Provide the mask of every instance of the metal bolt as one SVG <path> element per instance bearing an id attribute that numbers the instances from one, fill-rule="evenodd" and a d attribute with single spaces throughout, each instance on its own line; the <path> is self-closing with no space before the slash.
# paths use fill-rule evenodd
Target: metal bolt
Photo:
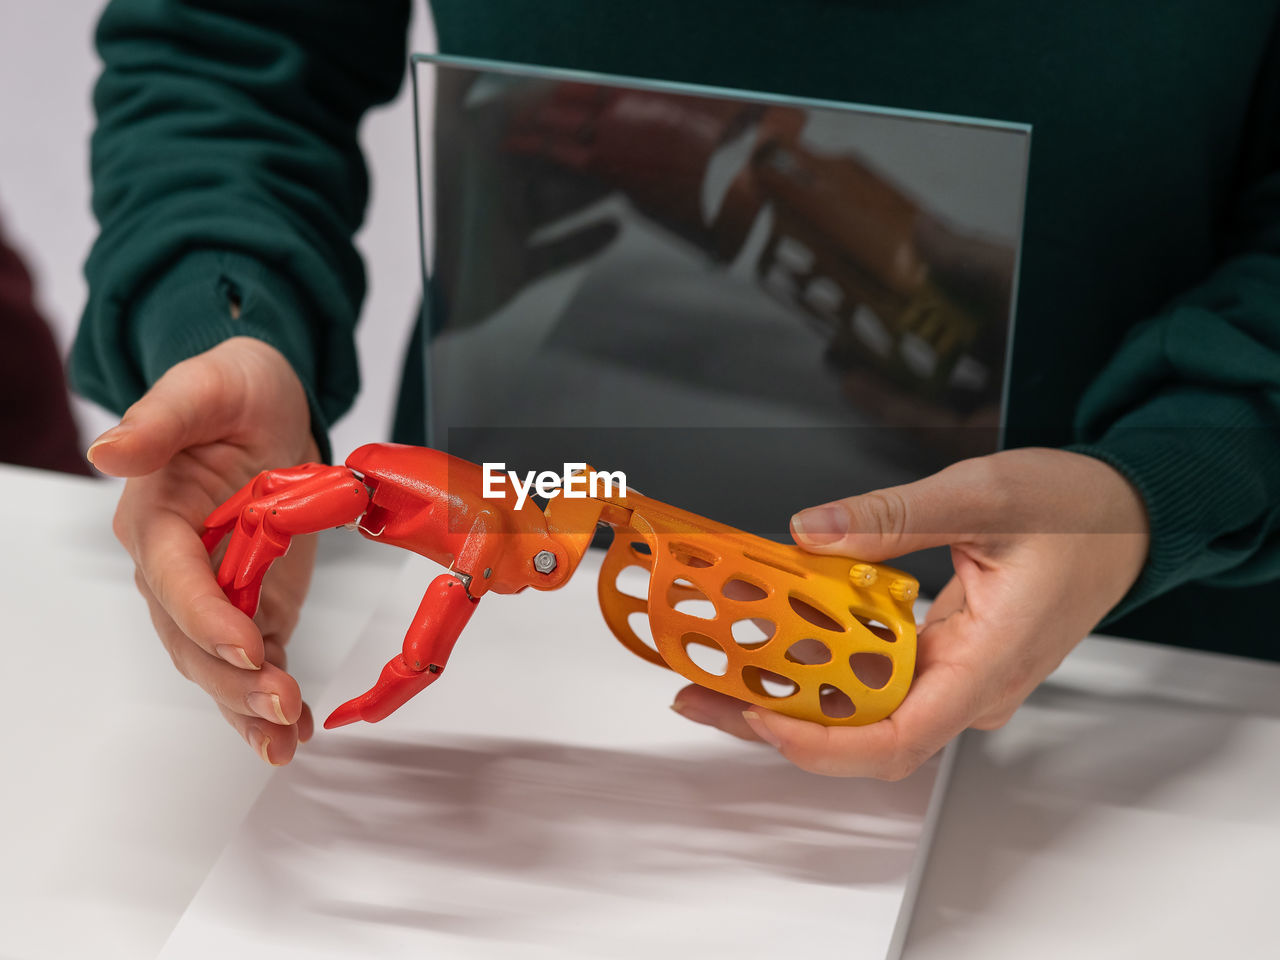
<path id="1" fill-rule="evenodd" d="M 557 566 L 556 556 L 551 551 L 543 550 L 537 553 L 533 559 L 533 564 L 536 571 L 544 575 L 553 572 Z"/>

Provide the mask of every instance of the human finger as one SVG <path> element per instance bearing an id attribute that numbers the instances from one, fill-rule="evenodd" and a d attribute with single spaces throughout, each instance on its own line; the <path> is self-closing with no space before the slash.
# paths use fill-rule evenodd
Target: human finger
<path id="1" fill-rule="evenodd" d="M 184 635 L 139 575 L 138 587 L 148 605 L 154 628 L 180 674 L 202 688 L 222 707 L 245 716 L 257 717 L 282 726 L 294 725 L 300 718 L 302 710 L 301 694 L 296 682 L 284 669 L 266 660 L 258 672 L 240 669 L 206 652 Z"/>
<path id="2" fill-rule="evenodd" d="M 796 542 L 809 551 L 880 561 L 915 551 L 970 540 L 1001 527 L 1006 519 L 1007 506 L 998 471 L 986 457 L 960 462 L 913 483 L 870 492 L 802 510 L 792 518 L 791 527 Z"/>
<path id="3" fill-rule="evenodd" d="M 923 625 L 927 626 L 936 621 L 944 619 L 963 608 L 965 601 L 965 592 L 963 584 L 958 577 L 952 576 L 935 597 L 925 614 Z"/>
<path id="4" fill-rule="evenodd" d="M 219 710 L 227 721 L 265 762 L 273 766 L 281 766 L 291 761 L 295 753 L 299 739 L 299 729 L 294 726 L 282 726 L 259 719 L 245 716 L 219 705 Z"/>
<path id="5" fill-rule="evenodd" d="M 303 699 L 299 716 L 296 725 L 298 732 L 298 739 L 300 743 L 309 741 L 314 733 L 314 717 L 309 705 Z M 266 660 L 280 669 L 287 672 L 287 653 L 283 644 L 268 637 L 264 642 Z"/>
<path id="6" fill-rule="evenodd" d="M 188 521 L 164 508 L 153 512 L 126 508 L 123 518 L 117 511 L 117 533 L 126 544 L 151 595 L 175 623 L 178 630 L 208 654 L 242 670 L 258 670 L 263 662 L 261 633 L 252 620 L 230 603 L 217 582 L 203 545 Z"/>
<path id="7" fill-rule="evenodd" d="M 199 356 L 177 364 L 164 374 L 144 395 L 125 412 L 120 424 L 103 433 L 89 447 L 87 455 L 96 468 L 109 475 L 135 477 L 150 474 L 164 466 L 181 450 L 196 444 L 224 438 L 234 425 L 239 405 L 227 402 L 226 381 L 218 365 Z"/>
<path id="8" fill-rule="evenodd" d="M 287 672 L 287 653 L 283 643 L 267 635 L 264 639 L 264 657 L 266 661 Z"/>
<path id="9" fill-rule="evenodd" d="M 957 661 L 947 659 L 925 660 L 901 706 L 887 718 L 864 726 L 824 726 L 751 706 L 743 715 L 756 736 L 775 747 L 784 757 L 803 770 L 830 776 L 855 776 L 899 781 L 910 774 L 973 722 L 983 710 L 987 692 L 979 674 Z M 942 630 L 948 625 L 941 622 L 931 630 Z"/>
<path id="10" fill-rule="evenodd" d="M 298 738 L 300 743 L 308 742 L 314 734 L 315 727 L 313 714 L 308 704 L 304 701 L 299 719 L 295 727 L 298 732 Z"/>

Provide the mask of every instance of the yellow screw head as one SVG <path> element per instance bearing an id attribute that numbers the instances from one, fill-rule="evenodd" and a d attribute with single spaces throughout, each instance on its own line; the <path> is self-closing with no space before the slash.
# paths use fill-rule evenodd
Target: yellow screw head
<path id="1" fill-rule="evenodd" d="M 907 602 L 912 600 L 916 597 L 918 590 L 918 586 L 915 581 L 904 578 L 900 578 L 895 580 L 890 584 L 889 589 L 890 595 L 895 599 L 901 602 Z"/>
<path id="2" fill-rule="evenodd" d="M 878 573 L 874 566 L 863 563 L 853 564 L 849 572 L 850 579 L 855 586 L 864 587 L 870 587 L 877 581 Z"/>

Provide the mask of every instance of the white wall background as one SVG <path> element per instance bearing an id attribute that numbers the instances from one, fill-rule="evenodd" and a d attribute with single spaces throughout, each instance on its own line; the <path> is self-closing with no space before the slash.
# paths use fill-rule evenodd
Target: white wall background
<path id="1" fill-rule="evenodd" d="M 0 212 L 11 240 L 26 259 L 36 282 L 37 300 L 66 356 L 87 294 L 81 268 L 97 228 L 89 211 L 88 140 L 92 126 L 91 89 L 100 67 L 92 45 L 92 32 L 105 0 L 58 0 L 51 2 L 0 0 Z M 403 351 L 420 293 L 410 85 L 407 80 L 396 102 L 368 117 L 361 132 L 372 175 L 372 198 L 365 226 L 357 239 L 369 273 L 369 292 L 358 337 L 363 388 L 354 408 L 333 430 L 334 454 L 340 458 L 359 444 L 388 435 Z M 91 404 L 77 400 L 75 409 L 84 444 L 116 421 L 112 415 Z M 411 50 L 434 50 L 434 34 L 425 3 L 416 5 Z"/>

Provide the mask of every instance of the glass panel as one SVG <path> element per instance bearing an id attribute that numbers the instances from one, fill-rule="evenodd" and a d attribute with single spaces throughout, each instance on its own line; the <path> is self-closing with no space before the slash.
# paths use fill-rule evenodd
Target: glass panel
<path id="1" fill-rule="evenodd" d="M 427 323 L 424 363 L 431 444 L 473 461 L 505 462 L 510 469 L 560 471 L 566 460 L 624 472 L 634 489 L 763 535 L 786 540 L 790 513 L 807 505 L 917 478 L 961 457 L 998 449 L 1029 146 L 1028 127 L 432 56 L 414 58 Z M 907 565 L 935 585 L 945 569 Z"/>

